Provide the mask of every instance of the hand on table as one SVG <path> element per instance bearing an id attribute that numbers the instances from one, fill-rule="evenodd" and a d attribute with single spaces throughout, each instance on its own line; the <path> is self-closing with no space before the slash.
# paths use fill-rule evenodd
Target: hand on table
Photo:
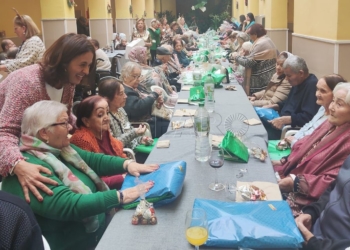
<path id="1" fill-rule="evenodd" d="M 128 166 L 128 173 L 134 176 L 138 176 L 143 173 L 149 173 L 154 171 L 158 169 L 159 168 L 159 164 L 140 164 L 136 162 L 130 162 Z"/>
<path id="2" fill-rule="evenodd" d="M 268 121 L 271 125 L 277 129 L 281 129 L 280 130 L 282 129 L 284 125 L 289 124 L 285 121 L 287 120 L 283 117 L 278 117 L 280 118 L 276 118 L 272 120 Z"/>
<path id="3" fill-rule="evenodd" d="M 38 188 L 49 195 L 53 195 L 53 192 L 46 185 L 42 184 L 45 183 L 50 184 L 56 186 L 59 184 L 57 182 L 51 179 L 40 174 L 40 172 L 46 173 L 46 174 L 50 175 L 52 174 L 50 170 L 42 166 L 29 163 L 23 160 L 18 163 L 14 169 L 14 173 L 16 174 L 19 181 L 22 187 L 25 199 L 28 203 L 30 202 L 29 193 L 29 189 L 39 201 L 43 201 L 43 198 L 39 192 Z"/>
<path id="4" fill-rule="evenodd" d="M 248 96 L 248 99 L 251 101 L 255 101 L 256 99 L 256 97 L 254 96 Z"/>
<path id="5" fill-rule="evenodd" d="M 293 191 L 294 182 L 292 178 L 288 176 L 278 181 L 278 183 L 279 187 L 282 192 L 289 192 Z"/>
<path id="6" fill-rule="evenodd" d="M 130 188 L 128 188 L 122 191 L 123 193 L 123 203 L 126 204 L 132 202 L 140 197 L 141 193 L 146 193 L 154 186 L 154 182 L 152 181 L 148 181 L 148 182 L 140 184 L 137 185 L 137 186 Z M 117 194 L 119 200 L 119 194 Z"/>

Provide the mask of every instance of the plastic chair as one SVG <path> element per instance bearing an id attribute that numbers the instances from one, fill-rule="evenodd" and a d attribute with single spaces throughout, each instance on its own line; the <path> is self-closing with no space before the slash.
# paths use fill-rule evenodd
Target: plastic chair
<path id="1" fill-rule="evenodd" d="M 282 130 L 281 135 L 281 140 L 285 138 L 286 137 L 287 137 L 286 133 L 289 131 L 294 131 L 290 133 L 289 132 L 288 136 L 293 135 L 299 130 L 300 130 L 300 127 L 291 127 L 291 125 L 285 125 Z"/>

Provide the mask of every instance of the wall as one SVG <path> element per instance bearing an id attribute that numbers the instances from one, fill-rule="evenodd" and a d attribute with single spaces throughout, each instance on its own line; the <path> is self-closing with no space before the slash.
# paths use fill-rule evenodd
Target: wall
<path id="1" fill-rule="evenodd" d="M 13 23 L 13 19 L 16 15 L 12 8 L 16 8 L 18 12 L 22 15 L 29 15 L 33 20 L 36 24 L 40 30 L 42 30 L 41 23 L 41 15 L 40 0 L 2 0 L 0 2 L 0 30 L 5 30 L 7 38 L 15 38 L 14 41 L 18 46 L 20 43 L 19 39 L 16 39 L 17 37 L 14 32 Z"/>
<path id="2" fill-rule="evenodd" d="M 339 0 L 338 9 L 338 13 L 337 24 L 338 30 L 336 36 L 338 41 L 339 40 L 350 40 L 350 30 L 348 25 L 349 21 L 349 19 L 350 1 L 348 0 Z"/>
<path id="3" fill-rule="evenodd" d="M 172 12 L 176 17 L 177 15 L 176 4 L 176 0 L 159 0 L 161 1 L 160 5 L 162 13 L 163 12 L 167 10 Z"/>

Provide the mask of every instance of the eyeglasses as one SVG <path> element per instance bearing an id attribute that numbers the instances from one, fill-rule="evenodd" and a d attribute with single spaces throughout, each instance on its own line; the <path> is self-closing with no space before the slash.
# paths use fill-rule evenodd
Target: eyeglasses
<path id="1" fill-rule="evenodd" d="M 65 126 L 68 130 L 69 126 L 69 122 L 67 120 L 66 122 L 54 123 L 49 126 L 56 126 L 65 125 Z"/>

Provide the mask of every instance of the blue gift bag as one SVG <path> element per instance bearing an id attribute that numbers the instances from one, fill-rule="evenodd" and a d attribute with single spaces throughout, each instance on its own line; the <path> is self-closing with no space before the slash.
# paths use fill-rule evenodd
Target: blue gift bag
<path id="1" fill-rule="evenodd" d="M 268 108 L 254 107 L 255 110 L 257 114 L 262 121 L 267 121 L 272 120 L 279 117 L 279 116 L 278 112 L 273 109 Z"/>
<path id="2" fill-rule="evenodd" d="M 292 213 L 287 202 L 283 201 L 266 201 L 244 202 L 225 202 L 213 200 L 196 199 L 193 208 L 201 208 L 205 210 L 207 214 L 209 233 L 209 237 L 205 245 L 213 247 L 220 247 L 235 248 L 239 247 L 250 248 L 265 248 L 270 249 L 293 248 L 299 248 L 304 240 L 298 229 L 293 217 Z"/>
<path id="3" fill-rule="evenodd" d="M 140 175 L 139 178 L 142 182 L 146 182 L 151 180 L 155 182 L 154 186 L 146 194 L 146 200 L 153 203 L 155 207 L 158 207 L 170 203 L 176 199 L 181 193 L 186 173 L 186 162 L 182 161 L 176 161 L 162 164 L 161 163 L 159 169 L 151 173 Z M 128 174 L 125 178 L 121 190 L 136 186 L 135 185 L 135 177 Z M 139 199 L 131 203 L 122 205 L 124 209 L 130 209 L 136 207 L 139 203 Z"/>

